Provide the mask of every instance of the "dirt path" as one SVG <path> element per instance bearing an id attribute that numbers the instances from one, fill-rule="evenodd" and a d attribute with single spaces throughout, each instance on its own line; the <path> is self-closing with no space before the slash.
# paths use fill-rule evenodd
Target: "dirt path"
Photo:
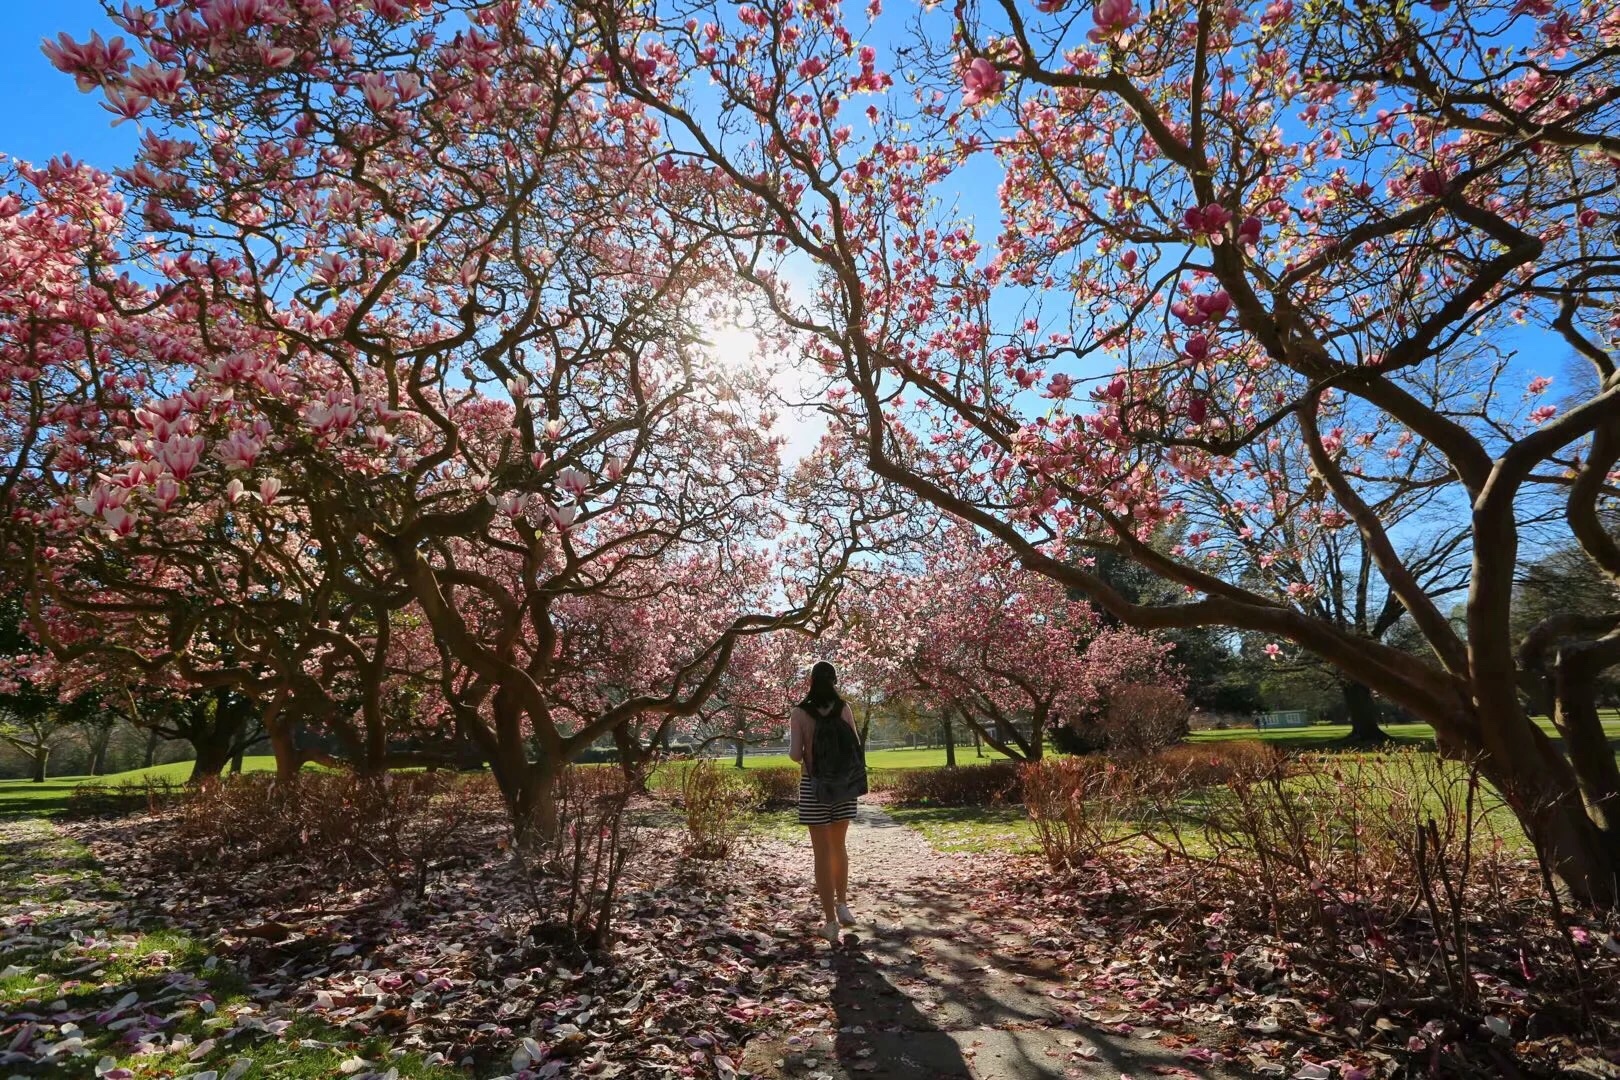
<path id="1" fill-rule="evenodd" d="M 862 806 L 849 835 L 852 904 L 863 921 L 837 950 L 819 946 L 825 954 L 800 991 L 806 1007 L 775 1031 L 751 1042 L 740 1068 L 754 1076 L 804 1078 L 878 1077 L 908 1080 L 967 1077 L 988 1080 L 1153 1074 L 1221 1078 L 1235 1074 L 1187 1059 L 1161 1042 L 1164 1031 L 1120 1033 L 1082 1018 L 1071 999 L 1085 996 L 1062 970 L 1061 959 L 1046 956 L 1028 939 L 1027 928 L 1010 919 L 991 927 L 975 918 L 962 899 L 974 885 L 961 871 L 959 858 L 938 853 L 918 834 L 874 807 Z M 809 877 L 808 841 L 774 854 L 799 858 L 793 872 Z M 1107 1003 L 1090 997 L 1083 1010 L 1097 1016 L 1108 1011 Z M 784 883 L 784 898 L 804 896 L 808 885 Z M 803 903 L 806 934 L 814 923 L 811 904 Z"/>

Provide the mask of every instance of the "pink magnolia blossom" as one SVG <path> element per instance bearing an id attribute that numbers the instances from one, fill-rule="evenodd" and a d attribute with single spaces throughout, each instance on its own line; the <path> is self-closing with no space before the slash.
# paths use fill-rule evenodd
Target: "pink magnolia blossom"
<path id="1" fill-rule="evenodd" d="M 153 103 L 147 96 L 108 86 L 105 90 L 106 101 L 101 106 L 119 119 L 114 121 L 114 127 L 125 121 L 139 118 Z"/>
<path id="2" fill-rule="evenodd" d="M 153 486 L 152 496 L 155 507 L 162 512 L 169 511 L 181 494 L 180 485 L 173 476 L 165 476 L 158 479 Z"/>
<path id="3" fill-rule="evenodd" d="M 184 482 L 196 469 L 206 444 L 202 437 L 173 436 L 164 443 L 159 452 L 159 458 L 177 480 Z"/>
<path id="4" fill-rule="evenodd" d="M 963 76 L 963 105 L 973 106 L 999 95 L 1005 87 L 1005 79 L 1003 73 L 984 57 L 975 57 L 969 64 Z"/>
<path id="5" fill-rule="evenodd" d="M 578 514 L 578 507 L 572 503 L 560 507 L 548 504 L 545 508 L 546 515 L 555 526 L 562 532 L 567 533 L 572 529 Z"/>
<path id="6" fill-rule="evenodd" d="M 572 467 L 562 469 L 557 475 L 556 481 L 558 488 L 576 501 L 582 498 L 590 486 L 590 476 L 582 470 Z"/>
<path id="7" fill-rule="evenodd" d="M 1202 208 L 1190 208 L 1183 213 L 1183 222 L 1190 233 L 1206 239 L 1212 244 L 1220 244 L 1224 240 L 1226 227 L 1232 220 L 1231 214 L 1217 203 L 1212 203 Z"/>
<path id="8" fill-rule="evenodd" d="M 282 487 L 282 482 L 279 478 L 269 477 L 262 480 L 259 486 L 258 492 L 261 503 L 267 507 L 273 504 Z"/>
<path id="9" fill-rule="evenodd" d="M 122 537 L 130 535 L 136 527 L 139 519 L 137 514 L 123 507 L 113 506 L 106 509 L 102 516 L 107 530 L 116 535 Z"/>
<path id="10" fill-rule="evenodd" d="M 263 449 L 258 441 L 241 430 L 232 432 L 230 436 L 216 447 L 216 454 L 229 471 L 250 469 Z"/>
<path id="11" fill-rule="evenodd" d="M 380 113 L 388 111 L 397 103 L 398 97 L 390 84 L 388 75 L 378 72 L 373 72 L 362 77 L 359 84 L 365 101 L 375 111 Z"/>
<path id="12" fill-rule="evenodd" d="M 104 517 L 108 510 L 121 508 L 129 498 L 130 490 L 103 483 L 95 485 L 88 497 L 81 497 L 75 500 L 75 505 L 80 512 L 89 517 Z"/>
<path id="13" fill-rule="evenodd" d="M 1262 229 L 1262 223 L 1259 218 L 1251 216 L 1244 220 L 1237 233 L 1237 239 L 1240 245 L 1251 250 L 1259 246 Z"/>
<path id="14" fill-rule="evenodd" d="M 305 412 L 305 419 L 313 431 L 322 436 L 332 436 L 339 435 L 348 430 L 355 422 L 358 416 L 358 410 L 352 403 L 341 401 L 314 404 Z"/>
<path id="15" fill-rule="evenodd" d="M 511 520 L 515 520 L 524 516 L 529 505 L 530 495 L 523 493 L 506 492 L 498 496 L 491 496 L 490 500 L 496 507 L 497 511 Z"/>
<path id="16" fill-rule="evenodd" d="M 41 48 L 45 55 L 58 70 L 74 75 L 79 89 L 85 92 L 114 77 L 122 75 L 128 70 L 128 62 L 134 55 L 120 36 L 105 42 L 98 33 L 92 32 L 88 41 L 78 44 L 66 33 L 59 34 L 56 42 L 42 41 Z"/>
<path id="17" fill-rule="evenodd" d="M 1093 19 L 1095 26 L 1088 34 L 1088 38 L 1094 43 L 1099 43 L 1116 38 L 1128 31 L 1140 19 L 1140 13 L 1131 0 L 1098 0 L 1093 7 Z"/>

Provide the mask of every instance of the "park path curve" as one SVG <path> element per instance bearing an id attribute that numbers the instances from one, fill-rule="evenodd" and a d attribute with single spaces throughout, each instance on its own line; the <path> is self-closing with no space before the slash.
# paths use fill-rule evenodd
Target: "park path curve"
<path id="1" fill-rule="evenodd" d="M 750 1041 L 740 1071 L 757 1077 L 799 1080 L 972 1078 L 976 1080 L 1038 1080 L 1042 1078 L 1165 1075 L 1223 1080 L 1236 1073 L 1188 1060 L 1159 1040 L 1163 1032 L 1119 1032 L 1081 1018 L 1073 1005 L 1077 989 L 1060 962 L 1032 944 L 1029 927 L 1011 916 L 988 925 L 964 901 L 976 887 L 961 856 L 946 855 L 877 807 L 862 805 L 850 830 L 851 902 L 862 922 L 834 949 L 814 939 L 819 955 L 799 991 L 808 1007 L 804 1015 Z M 798 904 L 807 937 L 817 921 L 810 893 L 808 839 L 772 842 L 762 854 L 773 862 L 784 858 L 804 880 L 784 889 L 784 902 Z"/>

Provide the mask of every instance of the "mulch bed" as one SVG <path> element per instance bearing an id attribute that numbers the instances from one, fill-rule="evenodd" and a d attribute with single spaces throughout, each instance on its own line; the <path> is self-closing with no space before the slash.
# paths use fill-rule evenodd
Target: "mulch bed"
<path id="1" fill-rule="evenodd" d="M 1009 859 L 999 880 L 989 877 L 969 901 L 987 922 L 1008 911 L 1032 922 L 1034 943 L 1059 965 L 1069 987 L 1053 992 L 1072 1019 L 1127 1033 L 1194 1026 L 1225 1033 L 1189 1054 L 1189 1062 L 1220 1063 L 1243 1072 L 1308 1080 L 1439 1077 L 1620 1077 L 1620 921 L 1575 920 L 1571 930 L 1580 961 L 1578 967 L 1548 916 L 1533 864 L 1518 867 L 1517 900 L 1469 927 L 1470 966 L 1479 997 L 1473 1008 L 1457 1009 L 1448 991 L 1428 915 L 1421 905 L 1383 906 L 1374 920 L 1368 907 L 1340 897 L 1324 906 L 1332 921 L 1304 930 L 1295 925 L 1281 941 L 1257 897 L 1206 896 L 1202 903 L 1186 903 L 1187 883 L 1162 856 L 1122 858 L 1059 878 L 1039 859 Z"/>

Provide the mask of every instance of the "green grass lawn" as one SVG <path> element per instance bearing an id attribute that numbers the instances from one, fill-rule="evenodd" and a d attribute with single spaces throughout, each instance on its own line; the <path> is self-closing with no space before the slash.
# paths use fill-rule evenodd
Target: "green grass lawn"
<path id="1" fill-rule="evenodd" d="M 1350 731 L 1349 725 L 1316 725 L 1300 728 L 1275 728 L 1260 730 L 1250 727 L 1238 727 L 1222 730 L 1202 730 L 1191 733 L 1188 742 L 1219 742 L 1235 740 L 1256 739 L 1285 748 L 1307 750 L 1325 748 L 1346 738 Z M 1387 725 L 1383 730 L 1398 743 L 1433 745 L 1433 730 L 1427 723 Z"/>
<path id="2" fill-rule="evenodd" d="M 149 781 L 182 784 L 190 778 L 193 763 L 186 761 L 98 776 L 74 776 L 52 777 L 43 783 L 35 783 L 29 780 L 0 780 L 0 817 L 53 816 L 65 809 L 74 790 L 82 784 L 91 783 L 112 787 L 144 784 Z M 244 757 L 244 772 L 275 771 L 275 762 L 272 755 Z"/>
<path id="3" fill-rule="evenodd" d="M 1349 736 L 1349 725 L 1314 725 L 1303 728 L 1279 728 L 1260 731 L 1247 727 L 1193 732 L 1188 740 L 1194 742 L 1257 738 L 1286 748 L 1307 750 L 1320 749 Z M 1433 746 L 1433 730 L 1429 725 L 1421 723 L 1386 725 L 1385 732 L 1398 743 Z M 1611 744 L 1620 743 L 1620 715 L 1610 713 L 1610 718 L 1603 721 L 1603 728 Z M 1556 741 L 1559 737 L 1550 720 L 1539 716 L 1535 722 Z"/>
<path id="4" fill-rule="evenodd" d="M 1285 748 L 1309 751 L 1327 749 L 1349 736 L 1349 725 L 1313 725 L 1305 728 L 1279 728 L 1260 730 L 1250 727 L 1196 731 L 1188 738 L 1192 743 L 1255 739 Z M 866 755 L 870 769 L 932 768 L 945 766 L 947 756 L 943 747 L 923 747 L 914 749 L 875 750 Z M 1384 730 L 1399 745 L 1433 747 L 1433 729 L 1425 723 L 1387 725 Z M 1002 755 L 986 747 L 982 756 L 976 756 L 972 744 L 957 746 L 956 756 L 958 765 L 982 764 L 1005 759 Z M 786 755 L 745 756 L 744 768 L 790 767 L 794 764 Z M 1611 714 L 1604 722 L 1604 731 L 1620 751 L 1620 714 Z M 1556 740 L 1557 734 L 1548 718 L 1537 718 L 1538 725 Z M 724 764 L 728 759 L 718 758 Z"/>
<path id="5" fill-rule="evenodd" d="M 885 811 L 897 821 L 920 832 L 935 849 L 944 852 L 977 852 L 1028 853 L 1037 850 L 1033 828 L 1024 807 L 1016 805 L 959 807 L 884 807 Z"/>
<path id="6" fill-rule="evenodd" d="M 868 769 L 898 769 L 943 767 L 946 763 L 946 753 L 944 747 L 926 748 L 873 750 L 866 755 Z M 748 756 L 744 758 L 744 768 L 798 767 L 786 754 Z M 983 758 L 976 758 L 970 743 L 965 747 L 958 746 L 956 755 L 959 766 L 999 759 L 1000 755 L 987 750 Z M 727 758 L 719 758 L 720 763 L 729 763 Z"/>
<path id="7" fill-rule="evenodd" d="M 49 816 L 62 812 L 75 788 L 88 781 L 110 786 L 144 783 L 149 780 L 182 784 L 190 777 L 191 762 L 181 762 L 97 777 L 54 777 L 39 785 L 26 780 L 0 780 L 0 817 Z M 1268 729 L 1238 728 L 1194 732 L 1188 740 L 1195 743 L 1255 739 L 1292 750 L 1327 750 L 1350 733 L 1347 725 L 1316 725 L 1304 728 Z M 875 750 L 867 755 L 868 767 L 874 770 L 893 770 L 939 768 L 947 763 L 944 747 Z M 1433 730 L 1426 724 L 1389 725 L 1385 730 L 1400 746 L 1433 747 Z M 969 743 L 956 749 L 957 764 L 964 766 L 1006 760 L 987 748 L 981 758 Z M 796 767 L 786 755 L 745 756 L 745 769 Z M 274 757 L 262 755 L 246 757 L 243 769 L 248 772 L 274 771 Z M 1620 714 L 1612 714 L 1603 724 L 1611 743 L 1620 751 Z M 1541 717 L 1537 722 L 1556 739 L 1556 734 L 1549 721 Z M 670 784 L 655 777 L 655 788 Z M 719 758 L 718 763 L 729 764 L 727 759 Z"/>

